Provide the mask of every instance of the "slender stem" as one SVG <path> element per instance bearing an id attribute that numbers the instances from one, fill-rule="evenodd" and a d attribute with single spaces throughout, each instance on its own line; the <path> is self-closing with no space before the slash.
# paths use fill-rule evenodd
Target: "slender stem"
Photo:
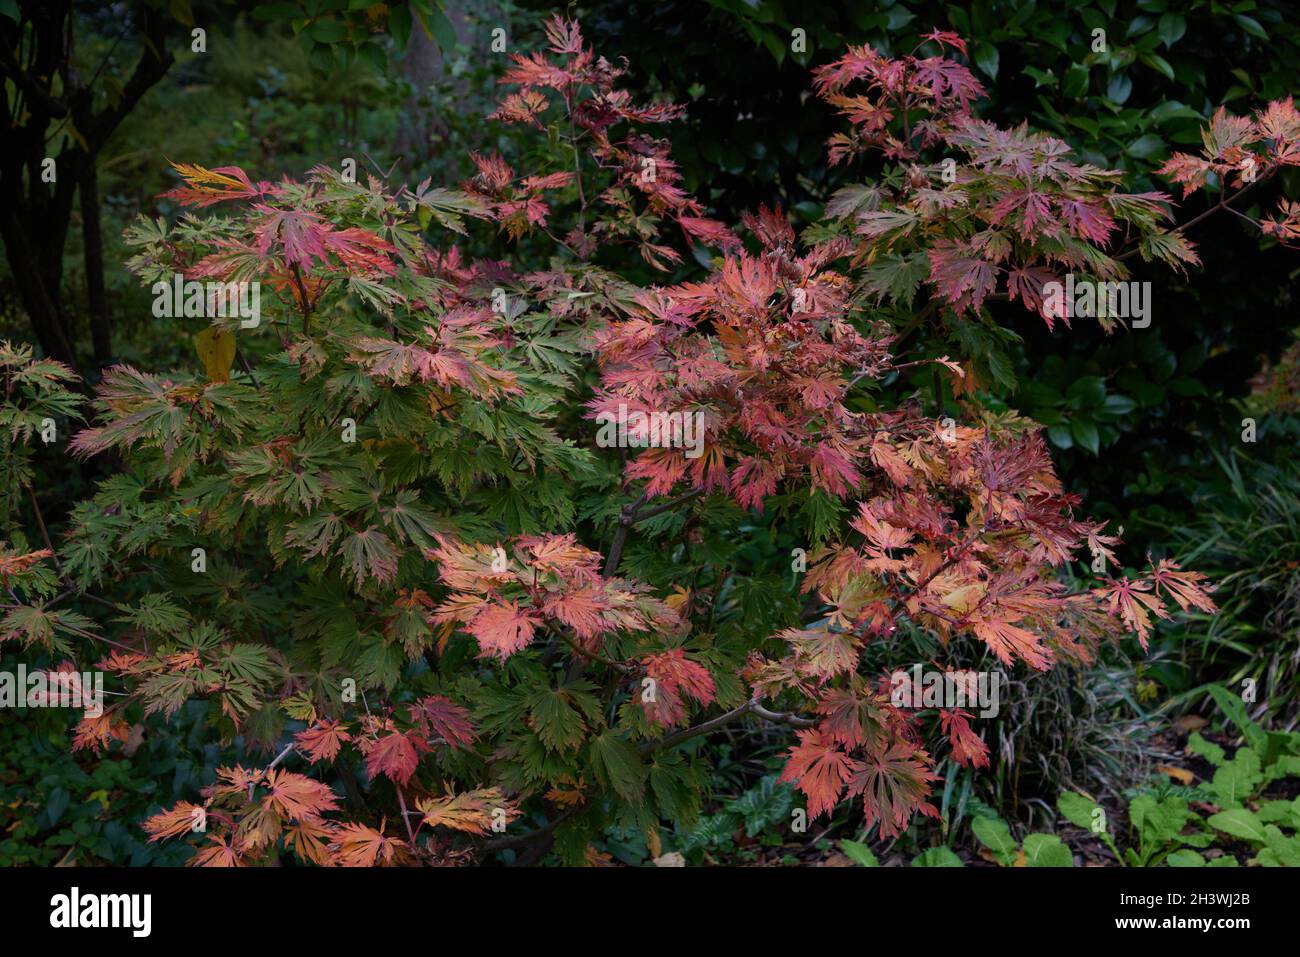
<path id="1" fill-rule="evenodd" d="M 624 663 L 616 661 L 584 648 L 561 630 L 557 630 L 555 634 L 575 651 L 582 656 L 615 669 L 625 674 L 630 673 L 634 668 Z"/>
<path id="2" fill-rule="evenodd" d="M 409 841 L 414 850 L 416 844 L 414 832 L 410 823 L 410 813 L 407 808 L 404 796 L 403 791 L 400 785 L 395 785 L 399 801 L 399 805 L 402 813 L 401 816 L 407 832 Z"/>
<path id="3" fill-rule="evenodd" d="M 43 516 L 32 486 L 27 483 L 26 488 L 32 505 L 38 526 L 46 547 L 50 550 L 52 559 L 59 576 L 63 578 L 63 570 L 44 521 Z"/>
<path id="4" fill-rule="evenodd" d="M 813 726 L 815 721 L 789 713 L 773 712 L 762 705 L 756 700 L 751 700 L 740 706 L 697 725 L 683 729 L 657 741 L 644 742 L 640 749 L 642 754 L 649 754 L 701 735 L 706 734 L 731 723 L 749 713 L 772 722 L 788 724 L 794 727 L 805 728 Z"/>
<path id="5" fill-rule="evenodd" d="M 637 501 L 624 507 L 621 511 L 619 522 L 613 538 L 602 575 L 606 578 L 612 578 L 616 571 L 631 527 L 635 522 L 635 516 L 639 507 L 647 501 L 647 495 L 642 495 Z"/>
<path id="6" fill-rule="evenodd" d="M 295 262 L 292 267 L 295 283 L 300 298 L 303 320 L 303 331 L 304 335 L 309 334 L 310 318 L 310 308 L 306 291 L 299 265 Z"/>
<path id="7" fill-rule="evenodd" d="M 295 749 L 296 745 L 294 742 L 290 742 L 264 770 L 268 773 L 280 764 L 283 759 L 291 752 Z"/>
<path id="8" fill-rule="evenodd" d="M 504 837 L 485 842 L 483 849 L 488 852 L 496 852 L 517 847 L 549 834 L 561 824 L 581 812 L 582 807 L 574 807 L 562 812 L 546 824 L 534 830 L 521 834 Z"/>
<path id="9" fill-rule="evenodd" d="M 1225 181 L 1224 190 L 1218 203 L 1212 206 L 1185 223 L 1168 232 L 1172 235 L 1181 234 L 1212 215 L 1222 210 L 1236 211 L 1231 209 L 1229 204 L 1235 201 L 1258 185 L 1270 179 L 1277 170 L 1273 170 L 1246 185 L 1235 193 L 1228 195 Z M 1115 257 L 1119 261 L 1128 259 L 1137 254 L 1141 248 L 1139 244 Z"/>
<path id="10" fill-rule="evenodd" d="M 703 489 L 695 489 L 668 502 L 650 509 L 635 511 L 630 524 L 636 524 L 674 508 L 678 505 L 691 500 L 703 494 Z"/>

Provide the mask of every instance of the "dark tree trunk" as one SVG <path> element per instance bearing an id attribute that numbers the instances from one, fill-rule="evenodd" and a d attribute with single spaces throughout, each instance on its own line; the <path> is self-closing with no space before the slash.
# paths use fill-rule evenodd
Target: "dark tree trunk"
<path id="1" fill-rule="evenodd" d="M 86 165 L 81 178 L 80 193 L 89 318 L 91 329 L 95 363 L 101 370 L 111 364 L 112 355 L 110 323 L 105 289 L 103 255 L 96 165 L 94 157 Z"/>
<path id="2" fill-rule="evenodd" d="M 86 231 L 85 261 L 94 356 L 101 363 L 111 356 L 95 161 L 102 146 L 143 95 L 164 76 L 174 59 L 166 50 L 165 15 L 140 2 L 128 13 L 137 23 L 142 53 L 117 100 L 95 113 L 93 90 L 83 85 L 71 63 L 73 18 L 71 0 L 20 0 L 20 23 L 0 18 L 0 75 L 12 83 L 0 156 L 0 234 L 21 305 L 28 315 L 35 338 L 46 355 L 77 368 L 75 337 L 62 297 L 63 259 L 74 200 L 79 190 Z M 54 158 L 54 181 L 45 181 L 46 158 Z M 51 124 L 71 121 L 79 136 Z M 53 79 L 57 74 L 63 81 L 59 97 L 54 95 Z M 51 154 L 59 139 L 64 143 L 56 157 Z"/>

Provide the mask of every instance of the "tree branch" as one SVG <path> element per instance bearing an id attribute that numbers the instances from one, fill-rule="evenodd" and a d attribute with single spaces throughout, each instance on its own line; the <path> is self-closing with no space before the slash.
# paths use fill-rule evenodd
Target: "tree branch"
<path id="1" fill-rule="evenodd" d="M 646 755 L 689 739 L 706 734 L 735 721 L 748 714 L 752 714 L 774 723 L 783 723 L 799 728 L 806 728 L 815 725 L 814 721 L 789 713 L 773 712 L 762 705 L 756 700 L 751 700 L 738 707 L 697 725 L 683 729 L 662 739 L 643 743 L 640 748 L 641 754 Z"/>

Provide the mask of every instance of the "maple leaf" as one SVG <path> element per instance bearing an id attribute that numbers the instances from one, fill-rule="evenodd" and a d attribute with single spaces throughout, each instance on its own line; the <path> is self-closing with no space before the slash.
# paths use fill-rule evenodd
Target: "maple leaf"
<path id="1" fill-rule="evenodd" d="M 817 447 L 810 462 L 810 471 L 813 485 L 841 498 L 847 497 L 863 483 L 863 476 L 844 453 L 842 449 L 830 444 L 822 444 Z"/>
<path id="2" fill-rule="evenodd" d="M 1067 199 L 1059 202 L 1059 208 L 1072 234 L 1102 245 L 1106 245 L 1115 227 L 1114 219 L 1102 208 L 1090 201 L 1077 199 Z"/>
<path id="3" fill-rule="evenodd" d="M 968 307 L 978 310 L 986 298 L 995 291 L 998 269 L 994 264 L 971 254 L 963 244 L 948 240 L 940 240 L 928 252 L 931 265 L 930 282 L 936 285 L 938 293 L 959 310 Z"/>
<path id="4" fill-rule="evenodd" d="M 1152 583 L 1143 579 L 1131 580 L 1115 580 L 1108 586 L 1098 589 L 1097 593 L 1108 599 L 1110 614 L 1119 614 L 1125 625 L 1135 632 L 1143 648 L 1147 646 L 1152 627 L 1151 613 L 1162 619 L 1169 617 L 1163 603 L 1153 591 Z"/>
<path id="5" fill-rule="evenodd" d="M 337 825 L 314 818 L 307 817 L 286 826 L 283 833 L 285 845 L 302 859 L 318 866 L 328 866 L 334 863 L 335 858 L 330 846 L 336 835 Z"/>
<path id="6" fill-rule="evenodd" d="M 578 543 L 575 533 L 559 535 L 525 536 L 515 541 L 516 552 L 522 555 L 525 563 L 543 572 L 551 572 L 594 582 L 599 576 L 600 554 Z"/>
<path id="7" fill-rule="evenodd" d="M 852 634 L 832 631 L 828 628 L 810 629 L 789 628 L 778 633 L 777 637 L 789 643 L 800 660 L 801 669 L 819 679 L 828 679 L 855 670 L 860 652 L 860 644 Z"/>
<path id="8" fill-rule="evenodd" d="M 791 748 L 786 765 L 780 776 L 781 781 L 795 782 L 808 799 L 808 809 L 814 818 L 831 811 L 837 803 L 845 785 L 862 769 L 862 765 L 847 755 L 824 729 L 797 730 L 798 744 Z"/>
<path id="9" fill-rule="evenodd" d="M 85 714 L 75 727 L 72 747 L 74 751 L 88 749 L 97 755 L 111 744 L 114 739 L 123 742 L 128 741 L 131 732 L 127 724 L 108 710 L 97 716 Z"/>
<path id="10" fill-rule="evenodd" d="M 513 599 L 503 604 L 488 603 L 474 616 L 467 629 L 479 643 L 480 649 L 479 658 L 495 657 L 502 661 L 528 645 L 542 621 L 533 611 L 521 609 Z"/>
<path id="11" fill-rule="evenodd" d="M 885 704 L 878 696 L 848 688 L 836 688 L 826 692 L 816 706 L 815 711 L 826 718 L 818 725 L 833 741 L 851 748 L 875 742 L 884 731 L 886 719 Z"/>
<path id="12" fill-rule="evenodd" d="M 989 748 L 970 726 L 971 715 L 964 711 L 941 709 L 940 714 L 941 731 L 949 738 L 953 759 L 963 767 L 983 768 L 989 766 Z"/>
<path id="13" fill-rule="evenodd" d="M 386 837 L 381 831 L 360 823 L 347 823 L 340 826 L 330 847 L 335 852 L 339 865 L 346 867 L 358 867 L 387 866 L 404 862 L 409 856 L 409 844 L 399 839 Z"/>
<path id="14" fill-rule="evenodd" d="M 960 35 L 954 32 L 941 30 L 935 26 L 928 34 L 921 36 L 922 43 L 929 41 L 935 42 L 941 46 L 949 46 L 960 51 L 964 56 L 967 52 L 966 43 Z"/>
<path id="15" fill-rule="evenodd" d="M 512 65 L 505 73 L 500 82 L 518 85 L 526 89 L 536 86 L 549 87 L 558 90 L 564 90 L 574 79 L 573 74 L 565 68 L 553 64 L 540 52 L 536 51 L 528 55 L 511 54 Z"/>
<path id="16" fill-rule="evenodd" d="M 558 54 L 581 54 L 583 50 L 583 40 L 577 20 L 565 17 L 560 14 L 555 14 L 545 22 L 544 31 L 552 52 Z"/>
<path id="17" fill-rule="evenodd" d="M 348 563 L 358 589 L 363 585 L 368 576 L 382 584 L 392 581 L 396 575 L 398 554 L 393 542 L 379 527 L 371 525 L 361 532 L 356 532 L 344 539 L 341 544 L 341 550 Z"/>
<path id="18" fill-rule="evenodd" d="M 435 534 L 436 547 L 426 551 L 426 557 L 438 563 L 440 579 L 454 591 L 478 594 L 484 594 L 496 584 L 508 580 L 514 576 L 508 559 L 499 570 L 497 560 L 499 553 L 491 547 L 481 544 L 467 544 L 439 534 Z"/>
<path id="19" fill-rule="evenodd" d="M 366 767 L 368 775 L 373 779 L 381 773 L 399 785 L 406 785 L 417 770 L 419 759 L 414 745 L 408 734 L 400 732 L 391 732 L 375 738 L 366 738 L 359 741 L 360 750 L 366 757 Z"/>
<path id="20" fill-rule="evenodd" d="M 648 702 L 644 694 L 640 699 L 648 717 L 652 722 L 665 727 L 671 727 L 686 719 L 683 697 L 688 697 L 705 706 L 714 700 L 715 690 L 713 679 L 705 667 L 688 659 L 679 647 L 663 652 L 642 657 L 641 661 L 647 676 L 655 682 Z"/>
<path id="21" fill-rule="evenodd" d="M 337 756 L 343 743 L 351 739 L 351 735 L 340 722 L 331 720 L 322 720 L 295 735 L 295 741 L 298 747 L 305 751 L 311 764 L 322 760 L 331 761 Z"/>
<path id="22" fill-rule="evenodd" d="M 912 479 L 913 471 L 888 441 L 878 438 L 872 442 L 870 452 L 872 461 L 886 473 L 892 483 L 900 487 L 906 487 Z"/>
<path id="23" fill-rule="evenodd" d="M 982 98 L 987 92 L 968 68 L 961 64 L 941 56 L 914 60 L 915 75 L 917 82 L 927 87 L 929 95 L 937 101 L 936 105 L 943 106 L 947 100 L 955 100 L 962 110 L 968 108 L 972 100 Z"/>
<path id="24" fill-rule="evenodd" d="M 590 585 L 547 598 L 544 608 L 545 613 L 569 626 L 580 639 L 592 639 L 609 629 L 602 615 L 608 607 L 603 596 L 603 590 L 600 586 Z"/>
<path id="25" fill-rule="evenodd" d="M 203 847 L 187 862 L 189 866 L 202 867 L 242 867 L 245 847 L 235 835 L 228 836 L 216 833 L 207 835 L 209 846 Z"/>
<path id="26" fill-rule="evenodd" d="M 516 806 L 505 798 L 498 787 L 488 787 L 440 797 L 423 799 L 417 802 L 417 807 L 424 815 L 423 822 L 430 826 L 441 826 L 473 834 L 485 834 L 499 821 L 505 824 L 518 817 L 520 812 Z"/>
<path id="27" fill-rule="evenodd" d="M 444 696 L 436 695 L 426 695 L 407 708 L 412 721 L 419 728 L 421 735 L 427 739 L 440 738 L 453 748 L 468 749 L 477 736 L 468 711 Z"/>
<path id="28" fill-rule="evenodd" d="M 739 249 L 739 240 L 731 230 L 718 220 L 691 216 L 678 216 L 677 221 L 689 243 L 696 239 L 707 245 L 732 250 Z"/>
<path id="29" fill-rule="evenodd" d="M 1205 155 L 1212 160 L 1221 160 L 1236 165 L 1243 157 L 1241 147 L 1251 139 L 1255 129 L 1253 122 L 1248 117 L 1239 117 L 1228 114 L 1224 106 L 1219 106 L 1212 116 L 1209 124 L 1201 130 Z"/>
<path id="30" fill-rule="evenodd" d="M 203 208 L 226 200 L 249 199 L 262 196 L 272 191 L 270 184 L 262 182 L 254 186 L 246 173 L 238 167 L 232 166 L 215 168 L 210 170 L 198 165 L 172 162 L 172 166 L 182 177 L 188 185 L 175 187 L 162 195 L 176 199 L 184 204 Z"/>
<path id="31" fill-rule="evenodd" d="M 49 548 L 22 554 L 10 554 L 0 551 L 0 584 L 8 588 L 11 577 L 25 572 L 45 559 L 50 557 L 54 554 Z"/>
<path id="32" fill-rule="evenodd" d="M 1037 670 L 1047 670 L 1050 663 L 1050 652 L 1042 647 L 1040 637 L 1007 621 L 979 619 L 972 622 L 972 629 L 977 637 L 984 641 L 1003 663 L 1009 665 L 1018 657 Z"/>
<path id="33" fill-rule="evenodd" d="M 194 832 L 196 822 L 205 820 L 205 808 L 182 800 L 172 808 L 154 815 L 143 822 L 142 827 L 150 836 L 149 843 L 171 837 L 179 836 Z"/>
<path id="34" fill-rule="evenodd" d="M 1202 583 L 1207 581 L 1207 577 L 1200 572 L 1180 570 L 1178 564 L 1168 559 L 1162 559 L 1152 573 L 1153 582 L 1167 592 L 1184 612 L 1191 607 L 1206 612 L 1216 611 L 1217 607 Z"/>
<path id="35" fill-rule="evenodd" d="M 928 754 L 905 741 L 901 741 L 868 749 L 863 761 L 855 763 L 848 784 L 849 794 L 862 794 L 866 827 L 879 823 L 881 838 L 895 837 L 905 829 L 913 813 L 920 812 L 938 820 L 939 810 L 923 800 L 930 794 L 929 782 L 940 779 L 930 768 Z"/>
<path id="36" fill-rule="evenodd" d="M 1174 152 L 1156 173 L 1161 176 L 1167 178 L 1182 186 L 1184 198 L 1205 186 L 1209 175 L 1213 170 L 1212 164 L 1203 158 L 1180 152 Z"/>
<path id="37" fill-rule="evenodd" d="M 841 90 L 854 80 L 872 74 L 876 66 L 882 59 L 872 47 L 864 45 L 856 47 L 849 45 L 845 54 L 833 62 L 814 70 L 814 82 L 819 94 L 833 93 Z"/>
<path id="38" fill-rule="evenodd" d="M 338 809 L 337 799 L 327 785 L 301 774 L 277 769 L 270 772 L 266 781 L 268 792 L 262 799 L 262 805 L 279 816 L 291 820 L 318 817 L 326 811 Z"/>
<path id="39" fill-rule="evenodd" d="M 781 473 L 772 463 L 752 456 L 746 456 L 733 470 L 731 476 L 731 486 L 736 499 L 742 506 L 762 512 L 764 499 L 775 493 Z"/>

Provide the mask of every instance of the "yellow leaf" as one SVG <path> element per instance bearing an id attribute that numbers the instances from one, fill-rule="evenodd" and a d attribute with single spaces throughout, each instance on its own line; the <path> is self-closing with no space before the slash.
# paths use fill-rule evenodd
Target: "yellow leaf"
<path id="1" fill-rule="evenodd" d="M 665 598 L 664 602 L 675 611 L 680 613 L 690 600 L 691 596 L 690 591 L 679 585 L 674 585 L 674 592 Z"/>
<path id="2" fill-rule="evenodd" d="M 1164 765 L 1159 765 L 1155 768 L 1158 772 L 1163 773 L 1175 779 L 1185 786 L 1191 786 L 1194 779 L 1194 775 L 1190 770 Z"/>
<path id="3" fill-rule="evenodd" d="M 662 853 L 662 844 L 657 828 L 651 827 L 646 830 L 645 835 L 647 843 L 647 848 L 651 857 L 656 858 L 660 857 Z"/>
<path id="4" fill-rule="evenodd" d="M 177 163 L 169 160 L 170 165 L 179 172 L 193 188 L 214 192 L 221 192 L 211 187 L 224 187 L 228 189 L 241 190 L 245 188 L 245 184 L 234 178 L 205 168 L 196 164 Z"/>
<path id="5" fill-rule="evenodd" d="M 947 606 L 963 616 L 978 606 L 986 590 L 986 586 L 980 582 L 973 582 L 956 587 L 941 598 L 942 602 Z"/>
<path id="6" fill-rule="evenodd" d="M 202 362 L 209 382 L 220 383 L 229 382 L 230 370 L 235 354 L 235 338 L 232 332 L 209 327 L 196 335 L 196 344 L 199 357 Z"/>

